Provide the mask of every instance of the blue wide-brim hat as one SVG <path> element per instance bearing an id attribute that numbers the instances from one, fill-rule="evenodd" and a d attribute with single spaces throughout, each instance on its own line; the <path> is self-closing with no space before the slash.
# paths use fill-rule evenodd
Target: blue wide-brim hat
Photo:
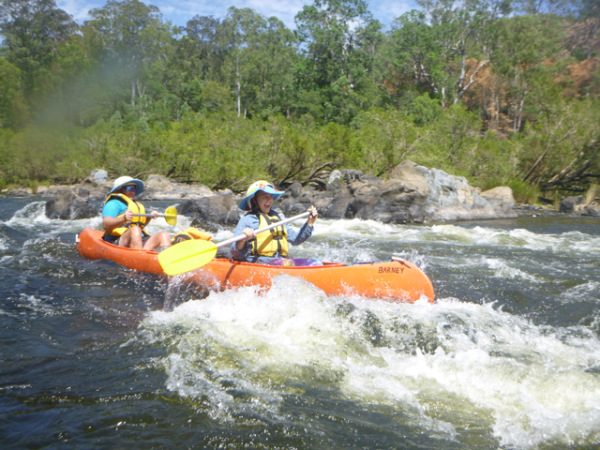
<path id="1" fill-rule="evenodd" d="M 109 195 L 115 192 L 120 190 L 124 186 L 130 184 L 136 184 L 136 196 L 141 194 L 145 188 L 144 183 L 140 180 L 127 176 L 123 176 L 118 178 L 114 181 L 112 190 L 109 193 Z"/>
<path id="2" fill-rule="evenodd" d="M 279 191 L 274 188 L 273 184 L 267 181 L 257 181 L 251 185 L 248 189 L 244 198 L 238 205 L 241 210 L 247 211 L 251 210 L 251 200 L 259 190 L 273 195 L 273 200 L 275 200 L 285 193 L 285 191 Z"/>

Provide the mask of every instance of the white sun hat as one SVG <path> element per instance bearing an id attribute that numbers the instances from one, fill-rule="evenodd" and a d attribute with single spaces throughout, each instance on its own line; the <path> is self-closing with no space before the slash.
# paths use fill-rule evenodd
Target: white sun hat
<path id="1" fill-rule="evenodd" d="M 110 194 L 120 190 L 123 186 L 127 185 L 132 184 L 136 186 L 136 195 L 140 195 L 145 189 L 144 183 L 140 180 L 127 176 L 123 176 L 118 178 L 114 181 L 113 188 L 109 193 Z"/>

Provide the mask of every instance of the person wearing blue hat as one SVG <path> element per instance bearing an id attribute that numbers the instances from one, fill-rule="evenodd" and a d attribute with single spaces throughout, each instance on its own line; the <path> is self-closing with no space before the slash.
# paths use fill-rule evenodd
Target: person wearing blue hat
<path id="1" fill-rule="evenodd" d="M 116 179 L 105 201 L 102 212 L 102 222 L 105 233 L 103 237 L 104 240 L 122 247 L 127 247 L 135 249 L 155 250 L 159 247 L 167 247 L 171 245 L 170 234 L 166 230 L 150 236 L 144 229 L 153 218 L 134 216 L 134 214 L 145 214 L 145 207 L 139 202 L 133 199 L 144 191 L 144 183 L 140 180 L 125 175 Z M 159 211 L 151 211 L 156 219 L 159 215 Z"/>
<path id="2" fill-rule="evenodd" d="M 250 186 L 244 198 L 239 204 L 239 208 L 247 212 L 240 220 L 234 232 L 234 237 L 244 235 L 245 239 L 232 244 L 231 251 L 235 259 L 266 264 L 270 264 L 288 257 L 288 244 L 299 245 L 308 239 L 312 234 L 314 224 L 318 216 L 317 209 L 313 206 L 307 209 L 310 215 L 298 232 L 285 224 L 256 235 L 255 230 L 265 227 L 282 219 L 281 215 L 272 209 L 273 202 L 285 193 L 277 190 L 269 181 L 257 181 Z"/>

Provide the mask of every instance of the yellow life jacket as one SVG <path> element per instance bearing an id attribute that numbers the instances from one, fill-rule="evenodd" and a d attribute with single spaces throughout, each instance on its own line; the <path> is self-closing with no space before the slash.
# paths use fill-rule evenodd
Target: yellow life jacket
<path id="1" fill-rule="evenodd" d="M 213 238 L 209 235 L 193 227 L 190 227 L 185 230 L 176 234 L 172 239 L 171 243 L 174 245 L 181 242 L 188 240 L 197 239 L 209 241 L 212 241 Z"/>
<path id="2" fill-rule="evenodd" d="M 112 193 L 105 199 L 105 204 L 111 200 L 118 200 L 127 204 L 127 210 L 131 210 L 135 214 L 145 214 L 145 210 L 144 205 L 120 193 Z M 143 229 L 148 221 L 148 217 L 133 217 L 131 222 L 124 223 L 121 227 L 113 229 L 110 233 L 105 232 L 106 235 L 115 236 L 121 236 L 129 228 L 133 226 L 140 226 L 144 235 L 148 235 Z M 117 216 L 118 217 L 123 217 L 124 213 Z"/>
<path id="3" fill-rule="evenodd" d="M 280 257 L 287 257 L 288 249 L 287 231 L 285 225 L 282 225 L 258 234 L 255 239 L 249 240 L 251 250 L 254 255 L 272 257 L 278 253 Z M 259 229 L 280 221 L 281 219 L 277 214 L 270 216 L 263 213 L 257 213 L 253 212 L 249 214 L 257 215 L 259 219 Z"/>

